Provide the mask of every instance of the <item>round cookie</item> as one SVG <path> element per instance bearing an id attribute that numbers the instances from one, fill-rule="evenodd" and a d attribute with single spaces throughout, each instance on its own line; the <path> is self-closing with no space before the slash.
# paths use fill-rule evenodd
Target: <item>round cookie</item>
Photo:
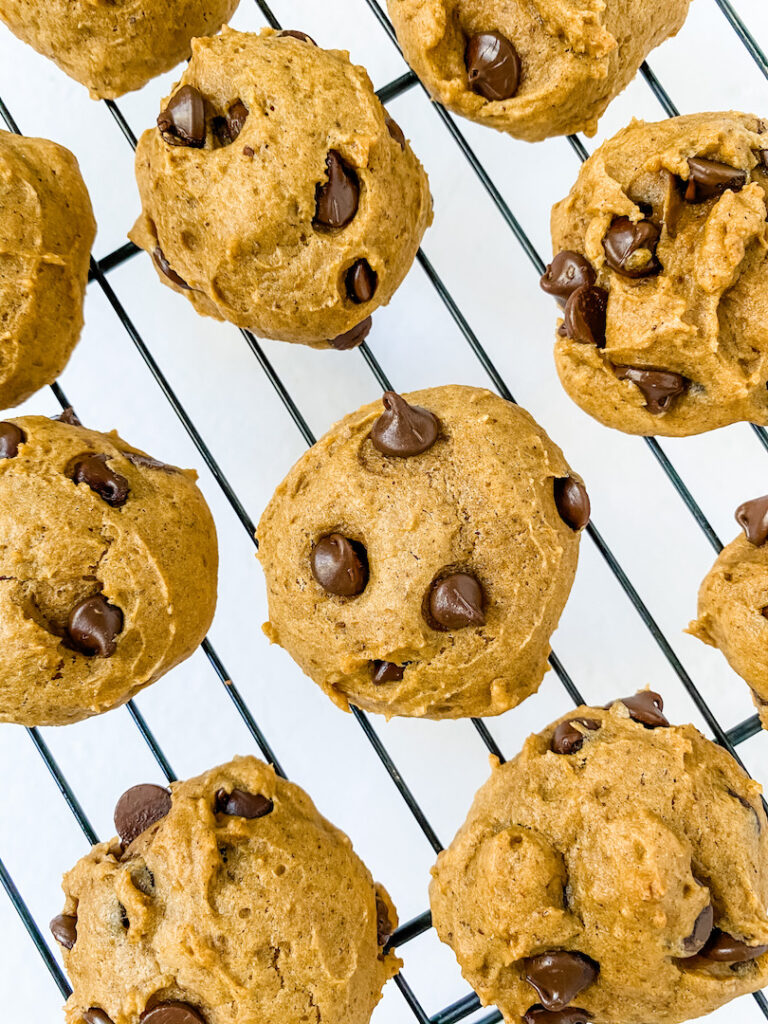
<path id="1" fill-rule="evenodd" d="M 87 87 L 93 99 L 114 99 L 145 84 L 189 57 L 191 42 L 196 36 L 206 36 L 217 32 L 238 7 L 239 0 L 90 0 L 74 3 L 70 0 L 0 0 L 0 17 L 17 37 L 54 62 L 69 76 Z"/>
<path id="2" fill-rule="evenodd" d="M 727 752 L 706 739 L 692 726 L 669 726 L 658 694 L 645 691 L 602 708 L 579 707 L 524 743 L 523 752 L 503 766 L 492 758 L 492 775 L 478 792 L 468 816 L 449 848 L 438 857 L 430 889 L 433 921 L 441 939 L 452 946 L 465 977 L 486 1005 L 495 1004 L 510 1024 L 675 1024 L 710 1012 L 739 995 L 756 991 L 768 983 L 768 823 L 758 787 Z"/>
<path id="3" fill-rule="evenodd" d="M 121 705 L 196 650 L 212 621 L 216 600 L 218 555 L 212 515 L 195 483 L 196 474 L 163 464 L 126 444 L 115 432 L 104 434 L 79 426 L 70 415 L 66 421 L 26 416 L 0 423 L 0 721 L 27 725 L 64 725 Z"/>
<path id="4" fill-rule="evenodd" d="M 722 550 L 701 585 L 698 597 L 698 618 L 690 623 L 688 631 L 705 643 L 721 650 L 729 664 L 749 685 L 764 728 L 768 726 L 768 495 L 744 503 L 737 509 L 736 518 L 744 532 Z"/>
<path id="5" fill-rule="evenodd" d="M 64 368 L 78 340 L 83 324 L 83 304 L 88 274 L 90 251 L 97 230 L 90 201 L 76 158 L 67 149 L 47 140 L 23 137 L 0 130 L 0 360 L 0 409 L 15 407 L 40 388 L 55 381 Z"/>
<path id="6" fill-rule="evenodd" d="M 580 531 L 589 519 L 589 499 L 580 478 L 572 473 L 561 452 L 527 412 L 484 389 L 448 385 L 401 396 L 388 392 L 381 403 L 367 405 L 339 422 L 299 460 L 270 501 L 258 527 L 259 553 L 268 586 L 269 620 L 264 629 L 343 710 L 350 704 L 383 714 L 436 718 L 499 715 L 536 691 L 547 668 L 551 636 L 569 594 L 577 564 Z"/>
<path id="7" fill-rule="evenodd" d="M 152 255 L 158 275 L 166 285 L 187 296 L 199 313 L 228 321 L 265 337 L 322 347 L 350 348 L 362 342 L 370 327 L 370 313 L 389 301 L 410 267 L 433 213 L 426 175 L 399 128 L 377 99 L 365 69 L 351 64 L 347 52 L 320 49 L 303 33 L 278 33 L 266 28 L 258 36 L 226 29 L 217 38 L 194 40 L 192 60 L 158 118 L 158 126 L 142 134 L 136 154 L 136 172 L 143 210 L 129 237 Z"/>
<path id="8" fill-rule="evenodd" d="M 391 900 L 354 852 L 349 838 L 320 815 L 305 792 L 254 757 L 241 757 L 187 781 L 172 784 L 170 792 L 158 786 L 136 786 L 121 797 L 114 816 L 119 838 L 93 847 L 64 877 L 65 911 L 50 923 L 74 989 L 65 1010 L 67 1024 L 285 1024 L 307 1020 L 367 1024 L 386 981 L 398 971 L 402 961 L 384 948 L 398 921 Z"/>
<path id="9" fill-rule="evenodd" d="M 556 369 L 565 388 L 580 407 L 604 424 L 634 434 L 688 436 L 741 420 L 768 425 L 768 230 L 766 220 L 768 185 L 766 123 L 752 116 L 736 113 L 686 115 L 654 124 L 635 121 L 604 144 L 586 161 L 570 194 L 552 209 L 552 235 L 555 258 L 542 279 L 542 287 L 565 305 L 555 349 Z"/>
<path id="10" fill-rule="evenodd" d="M 432 97 L 456 113 L 530 142 L 581 131 L 593 136 L 599 119 L 611 100 L 631 81 L 647 54 L 683 26 L 690 0 L 671 0 L 665 4 L 643 0 L 607 0 L 603 3 L 575 3 L 571 0 L 388 0 L 388 7 L 403 54 Z"/>

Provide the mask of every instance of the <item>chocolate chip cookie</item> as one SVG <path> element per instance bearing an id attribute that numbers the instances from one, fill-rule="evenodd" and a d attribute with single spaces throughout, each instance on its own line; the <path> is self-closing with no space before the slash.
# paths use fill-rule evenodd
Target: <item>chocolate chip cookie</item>
<path id="1" fill-rule="evenodd" d="M 76 159 L 67 149 L 47 140 L 23 137 L 0 131 L 0 321 L 3 327 L 0 336 L 0 408 L 6 409 L 18 405 L 40 388 L 55 381 L 64 368 L 78 340 L 83 324 L 83 304 L 88 274 L 90 249 L 97 231 L 89 196 Z"/>
<path id="2" fill-rule="evenodd" d="M 239 0 L 91 0 L 75 3 L 70 0 L 0 0 L 0 17 L 16 36 L 53 61 L 68 75 L 88 88 L 93 99 L 116 98 L 129 91 L 139 89 L 153 78 L 189 57 L 192 38 L 216 33 L 238 7 Z"/>
<path id="3" fill-rule="evenodd" d="M 635 121 L 598 149 L 585 163 L 570 194 L 552 209 L 552 234 L 555 257 L 542 279 L 542 287 L 564 307 L 554 355 L 564 388 L 584 410 L 606 425 L 634 434 L 680 436 L 695 434 L 737 421 L 768 424 L 768 231 L 768 137 L 765 122 L 743 113 L 687 115 L 652 124 Z"/>
<path id="4" fill-rule="evenodd" d="M 341 420 L 301 458 L 277 490 L 258 525 L 259 554 L 266 577 L 270 620 L 264 627 L 269 638 L 283 647 L 341 709 L 353 705 L 383 714 L 438 718 L 496 715 L 516 705 L 537 690 L 547 666 L 551 636 L 569 594 L 576 568 L 580 535 L 589 518 L 589 499 L 581 479 L 571 471 L 561 452 L 528 413 L 484 389 L 448 385 L 400 396 L 392 392 Z"/>
<path id="5" fill-rule="evenodd" d="M 526 742 L 521 753 L 507 764 L 493 763 L 491 778 L 478 791 L 468 816 L 449 848 L 438 857 L 430 889 L 433 921 L 441 939 L 452 946 L 464 975 L 485 1004 L 496 1004 L 509 1024 L 675 1024 L 710 1012 L 739 995 L 756 991 L 768 983 L 768 825 L 758 787 L 726 751 L 704 738 L 692 725 L 672 726 L 666 720 L 660 695 L 645 691 L 602 708 L 580 707 Z"/>
<path id="6" fill-rule="evenodd" d="M 115 432 L 106 435 L 75 424 L 70 415 L 66 421 L 24 416 L 0 424 L 0 721 L 31 725 L 64 725 L 103 712 L 123 703 L 190 655 L 202 640 L 213 617 L 216 598 L 218 556 L 214 521 L 195 482 L 196 474 L 161 463 L 125 443 Z"/>
<path id="7" fill-rule="evenodd" d="M 282 1024 L 305 1020 L 367 1024 L 386 981 L 397 972 L 402 962 L 384 948 L 398 921 L 392 902 L 353 851 L 349 838 L 320 815 L 305 792 L 253 757 L 243 757 L 167 789 L 153 785 L 137 785 L 120 798 L 114 815 L 118 838 L 93 847 L 64 877 L 65 908 L 51 923 L 74 989 L 65 1009 L 67 1024 Z"/>
<path id="8" fill-rule="evenodd" d="M 433 212 L 427 178 L 400 129 L 383 108 L 364 69 L 350 63 L 346 52 L 320 49 L 302 32 L 241 33 L 226 29 L 217 38 L 194 41 L 192 61 L 164 105 L 155 127 L 141 135 L 135 167 L 144 211 L 129 236 L 152 256 L 160 280 L 189 299 L 199 313 L 228 321 L 269 338 L 340 349 L 356 347 L 369 332 L 371 312 L 391 299 L 410 267 Z"/>
<path id="9" fill-rule="evenodd" d="M 722 550 L 700 587 L 698 598 L 698 618 L 690 624 L 688 631 L 702 641 L 721 650 L 729 664 L 749 685 L 764 728 L 768 729 L 768 495 L 744 502 L 736 511 L 736 519 L 744 532 Z"/>
<path id="10" fill-rule="evenodd" d="M 564 0 L 388 0 L 388 7 L 404 56 L 434 99 L 456 113 L 529 141 L 580 131 L 593 135 L 599 118 L 613 98 L 627 86 L 650 51 L 680 29 L 686 17 L 690 0 L 607 0 L 601 3 L 575 3 Z"/>

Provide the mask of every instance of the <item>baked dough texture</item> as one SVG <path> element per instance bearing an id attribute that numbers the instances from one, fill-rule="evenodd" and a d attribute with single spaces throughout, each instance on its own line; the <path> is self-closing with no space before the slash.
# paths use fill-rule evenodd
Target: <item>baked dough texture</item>
<path id="1" fill-rule="evenodd" d="M 52 383 L 63 370 L 79 338 L 83 323 L 83 305 L 88 273 L 90 250 L 97 231 L 90 200 L 75 157 L 67 149 L 47 140 L 0 133 L 0 409 L 15 407 L 44 385 Z"/>
<path id="2" fill-rule="evenodd" d="M 479 789 L 467 818 L 449 848 L 438 857 L 430 890 L 433 921 L 441 939 L 453 947 L 464 976 L 486 1005 L 496 1004 L 509 1024 L 553 1024 L 591 1020 L 598 1024 L 675 1024 L 710 1012 L 737 996 L 761 989 L 768 981 L 768 827 L 758 784 L 748 778 L 732 757 L 689 725 L 649 727 L 630 718 L 628 707 L 618 701 L 609 710 L 583 706 L 526 741 L 521 753 L 503 766 L 492 758 L 492 777 Z M 564 723 L 583 719 L 591 725 L 575 725 L 576 744 L 571 753 L 554 752 Z M 720 931 L 737 940 L 731 959 L 759 956 L 730 963 L 713 959 L 728 941 Z M 571 975 L 546 970 L 546 953 L 570 966 Z M 547 997 L 565 1009 L 547 1012 L 541 1003 Z M 541 991 L 525 978 L 538 975 Z"/>
<path id="3" fill-rule="evenodd" d="M 559 449 L 527 412 L 486 390 L 463 386 L 446 386 L 403 395 L 409 406 L 424 409 L 437 420 L 437 437 L 425 452 L 401 457 L 381 453 L 370 436 L 382 413 L 382 402 L 371 403 L 344 418 L 304 454 L 275 492 L 258 525 L 259 553 L 268 589 L 269 621 L 263 628 L 272 642 L 280 644 L 339 707 L 349 711 L 349 704 L 382 714 L 437 718 L 498 715 L 535 693 L 547 668 L 550 640 L 568 596 L 576 569 L 580 533 L 561 518 L 555 498 L 556 482 L 569 479 L 586 501 L 586 492 Z M 313 574 L 317 554 L 328 537 L 339 537 L 357 550 L 361 586 L 355 594 L 329 593 Z M 440 584 L 461 573 L 459 604 L 467 600 L 455 619 L 433 599 L 450 596 Z"/>
<path id="4" fill-rule="evenodd" d="M 0 423 L 0 721 L 29 725 L 64 725 L 119 706 L 195 651 L 212 621 L 216 600 L 218 555 L 215 529 L 211 514 L 195 482 L 197 474 L 159 463 L 124 442 L 115 432 L 107 434 L 34 415 Z"/>
<path id="5" fill-rule="evenodd" d="M 389 119 L 364 69 L 350 63 L 347 52 L 320 49 L 311 40 L 264 30 L 258 35 L 224 29 L 218 37 L 193 41 L 193 57 L 169 102 L 187 85 L 203 98 L 205 107 L 204 146 L 170 144 L 157 127 L 144 132 L 137 148 L 136 171 L 143 212 L 129 236 L 151 254 L 159 249 L 173 274 L 164 273 L 155 254 L 155 266 L 162 282 L 187 296 L 199 313 L 228 321 L 266 337 L 324 347 L 364 322 L 375 309 L 389 301 L 409 269 L 433 212 L 427 177 L 396 124 Z M 317 223 L 318 197 L 333 169 L 337 197 L 351 207 L 335 211 L 340 227 Z M 349 285 L 350 273 L 362 262 L 367 263 L 368 287 L 355 296 Z"/>
<path id="6" fill-rule="evenodd" d="M 388 9 L 406 59 L 433 98 L 456 113 L 528 141 L 581 131 L 593 136 L 599 119 L 611 100 L 627 86 L 650 51 L 681 28 L 688 12 L 689 0 L 670 0 L 666 4 L 642 0 L 497 0 L 388 0 Z M 500 33 L 514 47 L 520 63 L 519 86 L 508 99 L 488 99 L 472 89 L 468 78 L 467 45 L 479 33 Z"/>
<path id="7" fill-rule="evenodd" d="M 139 1020 L 166 1022 L 157 1005 L 179 1003 L 196 1015 L 167 1015 L 167 1024 L 285 1024 L 302 1021 L 367 1024 L 386 981 L 397 972 L 402 962 L 379 944 L 382 914 L 390 932 L 398 921 L 389 897 L 356 855 L 348 837 L 321 816 L 305 792 L 253 757 L 241 757 L 187 781 L 172 784 L 169 812 L 125 847 L 118 838 L 95 846 L 64 876 L 65 915 L 76 918 L 76 942 L 62 953 L 74 991 L 66 1005 L 66 1024 L 82 1024 L 86 1010 L 101 1010 L 113 1024 L 139 1024 Z M 221 792 L 264 796 L 267 810 L 252 818 L 222 811 Z"/>
<path id="8" fill-rule="evenodd" d="M 768 180 L 763 154 L 768 144 L 764 122 L 751 115 L 731 112 L 688 115 L 653 123 L 635 121 L 604 144 L 586 161 L 570 194 L 552 209 L 553 252 L 569 250 L 586 257 L 594 271 L 597 287 L 607 290 L 607 308 L 597 345 L 572 336 L 559 336 L 555 348 L 556 369 L 566 390 L 581 408 L 604 424 L 633 434 L 679 436 L 691 435 L 742 420 L 768 425 L 768 230 L 766 223 Z M 649 233 L 651 262 L 642 276 L 630 276 L 609 265 L 607 245 L 611 233 L 621 249 L 636 231 Z M 717 186 L 717 165 L 726 178 L 732 176 L 727 188 Z M 645 389 L 631 378 L 639 371 L 645 379 Z M 632 258 L 632 244 L 618 254 Z M 684 196 L 692 190 L 696 193 L 690 202 Z"/>
<path id="9" fill-rule="evenodd" d="M 76 0 L 0 0 L 0 17 L 17 37 L 54 62 L 69 76 L 87 87 L 93 99 L 113 99 L 140 88 L 157 75 L 169 70 L 189 56 L 191 39 L 217 32 L 238 7 L 239 0 Z"/>

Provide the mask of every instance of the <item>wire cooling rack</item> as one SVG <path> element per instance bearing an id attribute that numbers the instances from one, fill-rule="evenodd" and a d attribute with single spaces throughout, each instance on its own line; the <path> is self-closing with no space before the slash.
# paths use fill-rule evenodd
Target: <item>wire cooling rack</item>
<path id="1" fill-rule="evenodd" d="M 101 293 L 154 379 L 248 537 L 257 545 L 254 521 L 147 343 L 110 282 L 110 272 L 127 262 L 139 251 L 128 242 L 99 260 L 91 258 L 90 281 Z M 714 739 L 740 760 L 737 748 L 761 731 L 756 714 L 727 730 L 700 691 L 594 521 L 587 528 L 584 544 L 592 544 L 642 622 L 648 643 L 656 647 L 695 706 Z M 490 1024 L 502 1018 L 496 1010 L 477 1017 L 481 1004 L 472 992 L 429 1014 L 407 981 L 410 943 L 432 927 L 428 910 L 402 923 L 391 940 L 406 960 L 405 970 L 394 980 L 409 1010 L 420 1024 L 452 1024 L 471 1016 L 479 1024 Z M 529 261 L 532 289 L 545 263 L 493 177 L 466 138 L 464 128 L 439 105 L 431 105 L 435 115 L 456 145 L 456 151 L 468 164 Z M 416 256 L 424 275 L 493 388 L 504 397 L 514 401 L 510 388 L 464 313 L 423 249 Z M 434 854 L 442 848 L 435 829 L 366 713 L 353 708 L 353 716 Z M 279 758 L 209 638 L 202 643 L 202 652 L 261 755 L 284 775 Z M 1 858 L 0 882 L 63 998 L 71 991 L 57 957 Z M 723 547 L 717 533 L 665 451 L 654 438 L 646 438 L 633 443 L 646 445 L 681 501 L 715 554 Z M 89 845 L 99 839 L 74 789 L 39 729 L 27 729 L 28 736 Z M 316 438 L 294 397 L 255 336 L 244 329 L 240 332 L 303 441 L 310 446 Z M 764 53 L 729 0 L 713 0 L 763 76 L 768 80 L 768 63 Z M 176 778 L 170 762 L 147 719 L 132 700 L 126 709 L 163 776 L 170 782 Z M 377 92 L 385 104 L 420 86 L 413 73 L 407 72 L 395 77 Z M 649 66 L 643 64 L 641 74 L 666 116 L 679 113 L 672 99 Z M 553 652 L 549 663 L 570 699 L 576 704 L 588 703 L 558 656 Z M 391 383 L 369 344 L 363 344 L 358 351 L 380 389 L 390 389 Z M 356 0 L 366 4 L 394 48 L 398 46 L 392 27 L 378 0 Z M 134 148 L 137 140 L 120 105 L 104 101 L 127 143 Z M 473 726 L 488 751 L 503 761 L 503 753 L 488 724 L 474 719 Z M 10 131 L 21 131 L 12 111 L 0 97 L 0 115 Z M 265 21 L 274 28 L 282 27 L 266 2 L 255 0 Z M 579 160 L 587 159 L 588 151 L 580 137 L 570 136 L 568 141 Z M 52 386 L 53 395 L 62 408 L 73 404 L 58 383 Z M 761 448 L 768 454 L 768 435 L 762 427 L 751 427 Z M 761 992 L 753 995 L 762 1014 L 768 1019 L 768 1003 Z M 549 345 L 554 314 L 542 331 Z"/>

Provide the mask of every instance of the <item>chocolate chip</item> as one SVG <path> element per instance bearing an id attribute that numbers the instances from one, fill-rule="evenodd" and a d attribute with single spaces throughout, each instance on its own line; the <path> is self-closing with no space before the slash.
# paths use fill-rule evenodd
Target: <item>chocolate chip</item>
<path id="1" fill-rule="evenodd" d="M 327 155 L 326 161 L 328 181 L 317 184 L 316 191 L 316 211 L 313 223 L 315 227 L 331 229 L 342 228 L 352 220 L 357 212 L 359 201 L 359 184 L 355 171 L 347 165 L 338 151 L 330 150 Z"/>
<path id="2" fill-rule="evenodd" d="M 260 794 L 253 794 L 235 787 L 230 793 L 221 788 L 217 791 L 215 799 L 215 809 L 217 813 L 235 817 L 239 817 L 250 820 L 262 817 L 272 812 L 274 806 L 273 801 Z"/>
<path id="3" fill-rule="evenodd" d="M 721 162 L 699 157 L 687 159 L 690 173 L 684 195 L 685 200 L 690 203 L 699 203 L 721 195 L 728 189 L 737 192 L 743 188 L 747 179 L 746 171 L 732 167 Z"/>
<path id="4" fill-rule="evenodd" d="M 521 74 L 521 61 L 513 44 L 499 32 L 487 32 L 473 35 L 466 46 L 465 57 L 469 88 L 489 101 L 499 101 L 513 97 L 518 90 Z"/>
<path id="5" fill-rule="evenodd" d="M 84 483 L 108 504 L 113 507 L 120 507 L 125 504 L 130 492 L 128 481 L 122 476 L 111 469 L 107 464 L 111 456 L 104 454 L 86 453 L 73 460 L 71 474 L 71 479 L 77 484 Z"/>
<path id="6" fill-rule="evenodd" d="M 161 248 L 157 245 L 152 252 L 152 257 L 155 264 L 163 275 L 179 287 L 186 290 L 191 290 L 186 281 L 172 269 Z"/>
<path id="7" fill-rule="evenodd" d="M 537 992 L 544 1007 L 550 1011 L 558 1011 L 564 1009 L 574 997 L 594 982 L 599 972 L 599 965 L 588 957 L 580 953 L 559 950 L 544 953 L 524 960 L 525 979 Z"/>
<path id="8" fill-rule="evenodd" d="M 743 529 L 746 539 L 755 546 L 760 546 L 765 543 L 768 538 L 768 495 L 752 499 L 741 504 L 736 510 L 735 517 L 737 522 Z"/>
<path id="9" fill-rule="evenodd" d="M 404 667 L 391 662 L 379 660 L 375 660 L 371 662 L 372 670 L 372 682 L 376 685 L 399 681 L 403 680 L 404 671 Z"/>
<path id="10" fill-rule="evenodd" d="M 567 755 L 577 752 L 583 746 L 584 736 L 580 731 L 574 728 L 572 723 L 576 722 L 591 731 L 599 730 L 601 723 L 597 720 L 586 718 L 572 718 L 559 724 L 554 731 L 550 745 L 550 749 L 556 754 Z"/>
<path id="11" fill-rule="evenodd" d="M 93 1007 L 83 1012 L 82 1016 L 83 1024 L 114 1024 L 111 1018 L 102 1010 L 98 1008 Z"/>
<path id="12" fill-rule="evenodd" d="M 254 149 L 250 146 L 244 146 L 242 151 L 243 155 L 250 159 L 254 157 L 255 153 Z"/>
<path id="13" fill-rule="evenodd" d="M 369 316 L 347 332 L 332 339 L 329 339 L 329 344 L 334 348 L 341 351 L 351 349 L 357 347 L 363 342 L 370 332 L 372 324 L 372 318 Z"/>
<path id="14" fill-rule="evenodd" d="M 384 411 L 373 424 L 370 436 L 374 447 L 384 455 L 396 457 L 411 457 L 425 452 L 436 442 L 440 428 L 439 421 L 433 413 L 423 407 L 410 405 L 403 397 L 392 391 L 388 391 L 383 394 L 382 402 Z"/>
<path id="15" fill-rule="evenodd" d="M 171 810 L 172 799 L 169 791 L 157 785 L 149 784 L 141 784 L 128 789 L 118 800 L 114 814 L 114 824 L 124 847 L 129 846 L 136 838 L 153 825 L 164 818 Z"/>
<path id="16" fill-rule="evenodd" d="M 370 301 L 374 296 L 377 285 L 377 275 L 366 259 L 362 258 L 354 263 L 346 273 L 345 282 L 348 297 L 354 302 L 359 304 Z"/>
<path id="17" fill-rule="evenodd" d="M 77 937 L 76 927 L 77 925 L 77 916 L 62 914 L 55 917 L 51 920 L 49 927 L 54 938 L 60 945 L 69 950 L 71 950 L 75 944 Z"/>
<path id="18" fill-rule="evenodd" d="M 379 947 L 383 948 L 389 940 L 393 932 L 393 928 L 390 920 L 388 908 L 383 899 L 377 895 L 376 900 L 377 924 L 377 940 Z"/>
<path id="19" fill-rule="evenodd" d="M 122 611 L 117 607 L 108 603 L 103 595 L 97 594 L 82 601 L 71 610 L 68 617 L 67 630 L 70 641 L 77 651 L 86 655 L 107 658 L 112 656 L 116 649 L 116 636 L 122 632 L 124 620 Z"/>
<path id="20" fill-rule="evenodd" d="M 553 259 L 540 279 L 540 287 L 544 292 L 553 296 L 564 303 L 576 289 L 585 285 L 590 286 L 594 285 L 596 278 L 595 271 L 589 261 L 580 253 L 569 250 L 563 250 L 555 255 Z"/>
<path id="21" fill-rule="evenodd" d="M 729 795 L 740 803 L 746 809 L 750 812 L 754 819 L 758 833 L 762 831 L 762 823 L 759 814 L 751 802 L 733 789 L 729 788 L 726 790 Z"/>
<path id="22" fill-rule="evenodd" d="M 573 477 L 569 476 L 565 478 L 555 478 L 554 483 L 554 496 L 557 509 L 564 522 L 574 531 L 579 531 L 585 528 L 589 522 L 591 509 L 589 497 L 585 486 Z"/>
<path id="23" fill-rule="evenodd" d="M 398 123 L 387 114 L 385 112 L 385 120 L 386 126 L 390 135 L 398 144 L 404 152 L 406 148 L 406 140 L 403 132 Z"/>
<path id="24" fill-rule="evenodd" d="M 480 626 L 485 624 L 485 618 L 483 613 L 484 595 L 482 587 L 475 577 L 466 573 L 454 573 L 434 583 L 429 593 L 428 604 L 429 615 L 436 627 L 446 630 L 458 629 L 470 626 Z"/>
<path id="25" fill-rule="evenodd" d="M 655 253 L 660 233 L 659 227 L 649 220 L 633 222 L 627 217 L 618 217 L 613 220 L 603 239 L 603 247 L 607 263 L 610 268 L 623 276 L 634 279 L 656 274 L 661 268 L 656 258 Z"/>
<path id="26" fill-rule="evenodd" d="M 249 112 L 242 100 L 238 99 L 228 108 L 225 116 L 219 116 L 213 119 L 212 126 L 214 132 L 220 145 L 225 146 L 232 144 L 237 138 L 245 125 Z"/>
<path id="27" fill-rule="evenodd" d="M 567 1007 L 558 1011 L 549 1011 L 539 1004 L 534 1004 L 523 1016 L 523 1020 L 528 1024 L 587 1024 L 591 1019 L 591 1014 L 585 1010 L 575 1007 Z"/>
<path id="28" fill-rule="evenodd" d="M 613 703 L 619 702 L 624 704 L 629 711 L 630 718 L 650 728 L 669 726 L 669 720 L 662 714 L 663 706 L 663 699 L 659 694 L 653 691 L 648 690 L 640 692 L 633 696 L 618 699 L 604 706 L 609 709 Z"/>
<path id="29" fill-rule="evenodd" d="M 686 952 L 693 954 L 698 953 L 707 942 L 713 930 L 714 912 L 710 903 L 698 915 L 694 924 L 691 934 L 683 940 L 683 947 Z"/>
<path id="30" fill-rule="evenodd" d="M 606 326 L 608 295 L 607 291 L 597 286 L 583 285 L 572 292 L 566 302 L 564 313 L 564 326 L 567 337 L 580 343 L 593 344 L 599 348 L 604 348 L 606 341 Z"/>
<path id="31" fill-rule="evenodd" d="M 53 420 L 67 424 L 67 425 L 82 426 L 82 424 L 75 412 L 72 406 L 67 406 L 58 416 L 52 417 Z"/>
<path id="32" fill-rule="evenodd" d="M 352 541 L 337 533 L 333 533 L 320 539 L 312 550 L 311 559 L 312 572 L 316 580 L 327 592 L 335 595 L 351 597 L 360 594 L 366 587 L 368 576 L 366 550 L 358 543 Z"/>
<path id="33" fill-rule="evenodd" d="M 689 381 L 682 375 L 675 372 L 656 369 L 619 365 L 615 365 L 613 369 L 614 373 L 619 380 L 628 380 L 639 388 L 645 398 L 647 411 L 653 415 L 659 415 L 669 410 L 675 398 L 681 395 L 686 391 Z"/>
<path id="34" fill-rule="evenodd" d="M 179 472 L 177 468 L 155 459 L 143 453 L 137 452 L 121 452 L 121 455 L 132 464 L 140 468 L 155 469 L 170 473 L 174 473 Z"/>
<path id="35" fill-rule="evenodd" d="M 276 34 L 280 37 L 291 37 L 315 46 L 317 45 L 314 39 L 307 34 L 299 30 L 282 30 Z"/>
<path id="36" fill-rule="evenodd" d="M 668 235 L 673 238 L 676 236 L 678 222 L 684 205 L 682 193 L 682 188 L 685 184 L 674 174 L 665 169 L 661 172 L 666 178 L 665 198 L 662 213 L 662 220 L 667 230 Z"/>
<path id="37" fill-rule="evenodd" d="M 768 945 L 751 946 L 740 940 L 718 929 L 714 929 L 710 939 L 701 951 L 700 956 L 708 960 L 721 963 L 741 963 L 756 959 L 768 951 Z"/>
<path id="38" fill-rule="evenodd" d="M 151 1009 L 144 1011 L 140 1018 L 141 1024 L 206 1024 L 206 1020 L 199 1011 L 188 1003 L 176 1002 L 166 1002 L 158 1004 Z"/>
<path id="39" fill-rule="evenodd" d="M 8 421 L 0 422 L 0 459 L 6 459 L 15 458 L 18 454 L 18 446 L 26 441 L 26 435 L 17 425 Z"/>
<path id="40" fill-rule="evenodd" d="M 165 141 L 170 144 L 196 148 L 200 148 L 204 145 L 206 132 L 204 100 L 199 91 L 191 85 L 185 85 L 172 97 L 167 106 L 157 118 L 157 125 Z"/>
<path id="41" fill-rule="evenodd" d="M 762 170 L 768 171 L 768 149 L 761 149 L 763 150 L 756 151 L 754 155 L 755 155 L 757 159 L 759 164 L 762 164 Z"/>

